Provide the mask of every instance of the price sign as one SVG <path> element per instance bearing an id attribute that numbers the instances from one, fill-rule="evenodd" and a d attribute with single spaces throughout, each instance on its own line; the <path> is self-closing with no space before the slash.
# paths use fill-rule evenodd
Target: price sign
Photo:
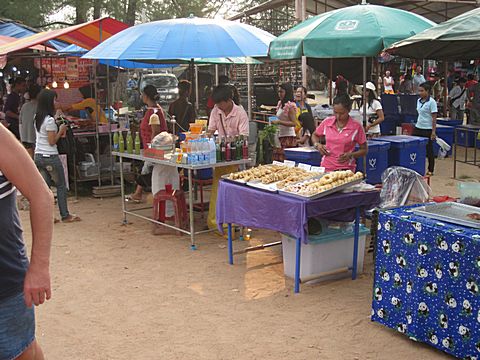
<path id="1" fill-rule="evenodd" d="M 281 166 L 285 166 L 286 165 L 282 162 L 277 161 L 273 161 L 272 164 L 273 165 Z"/>
<path id="2" fill-rule="evenodd" d="M 322 167 L 312 166 L 310 171 L 312 172 L 325 173 L 325 167 Z"/>
<path id="3" fill-rule="evenodd" d="M 296 161 L 286 160 L 284 161 L 284 165 L 291 168 L 295 167 L 295 162 Z"/>
<path id="4" fill-rule="evenodd" d="M 306 171 L 311 171 L 312 166 L 308 164 L 300 163 L 298 164 L 298 168 Z"/>

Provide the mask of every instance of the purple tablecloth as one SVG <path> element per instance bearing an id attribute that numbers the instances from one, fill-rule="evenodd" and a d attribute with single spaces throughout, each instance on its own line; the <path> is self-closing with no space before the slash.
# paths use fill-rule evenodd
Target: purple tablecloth
<path id="1" fill-rule="evenodd" d="M 222 180 L 219 184 L 216 211 L 216 220 L 220 231 L 224 230 L 222 224 L 229 223 L 256 228 L 262 228 L 282 232 L 297 238 L 301 238 L 305 244 L 308 239 L 308 218 L 315 217 L 321 217 L 328 220 L 341 221 L 353 221 L 355 217 L 355 208 L 370 209 L 378 205 L 380 201 L 379 191 L 367 192 L 339 193 L 315 200 L 309 201 L 264 191 Z"/>

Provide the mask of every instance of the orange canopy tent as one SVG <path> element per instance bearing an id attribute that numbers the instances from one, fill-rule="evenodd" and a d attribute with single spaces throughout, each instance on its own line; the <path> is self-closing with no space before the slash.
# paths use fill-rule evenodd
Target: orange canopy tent
<path id="1" fill-rule="evenodd" d="M 10 53 L 15 52 L 36 46 L 44 44 L 49 41 L 54 39 L 64 41 L 68 43 L 77 45 L 85 49 L 90 50 L 104 40 L 121 31 L 129 27 L 124 23 L 109 17 L 106 17 L 81 24 L 59 29 L 38 33 L 28 37 L 22 38 L 0 46 L 0 56 L 4 56 Z"/>

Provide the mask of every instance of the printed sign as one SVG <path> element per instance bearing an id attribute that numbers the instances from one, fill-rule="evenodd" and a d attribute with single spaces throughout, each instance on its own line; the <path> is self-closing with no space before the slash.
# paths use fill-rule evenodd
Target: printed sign
<path id="1" fill-rule="evenodd" d="M 322 167 L 312 166 L 310 171 L 312 172 L 325 173 L 325 167 Z"/>
<path id="2" fill-rule="evenodd" d="M 358 20 L 343 20 L 341 21 L 340 21 L 336 24 L 335 29 L 337 31 L 352 31 L 358 28 L 359 22 Z"/>
<path id="3" fill-rule="evenodd" d="M 375 158 L 371 158 L 370 157 L 369 162 L 370 169 L 375 170 L 376 168 L 376 163 L 377 159 Z"/>
<path id="4" fill-rule="evenodd" d="M 79 75 L 79 66 L 78 62 L 79 58 L 75 57 L 68 57 L 70 58 L 66 58 L 66 75 L 69 80 L 75 79 L 74 80 L 78 79 Z"/>
<path id="5" fill-rule="evenodd" d="M 294 166 L 295 168 L 295 161 L 285 160 L 284 163 L 285 166 L 293 168 Z"/>
<path id="6" fill-rule="evenodd" d="M 307 164 L 301 163 L 298 164 L 298 168 L 299 168 L 306 171 L 310 171 L 312 166 Z"/>

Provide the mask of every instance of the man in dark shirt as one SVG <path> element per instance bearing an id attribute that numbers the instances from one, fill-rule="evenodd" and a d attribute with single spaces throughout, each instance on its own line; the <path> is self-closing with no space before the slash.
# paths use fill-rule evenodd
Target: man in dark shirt
<path id="1" fill-rule="evenodd" d="M 189 131 L 189 123 L 194 123 L 196 118 L 196 114 L 194 106 L 188 100 L 190 95 L 191 89 L 191 83 L 186 80 L 180 81 L 178 86 L 179 90 L 179 98 L 170 104 L 168 112 L 170 116 L 175 116 L 176 121 L 179 126 L 175 128 L 177 134 L 184 131 Z"/>
<path id="2" fill-rule="evenodd" d="M 12 85 L 11 93 L 7 97 L 4 107 L 5 117 L 8 129 L 13 133 L 18 140 L 20 140 L 19 125 L 19 112 L 21 100 L 20 95 L 26 92 L 26 80 L 18 76 L 14 81 Z"/>

